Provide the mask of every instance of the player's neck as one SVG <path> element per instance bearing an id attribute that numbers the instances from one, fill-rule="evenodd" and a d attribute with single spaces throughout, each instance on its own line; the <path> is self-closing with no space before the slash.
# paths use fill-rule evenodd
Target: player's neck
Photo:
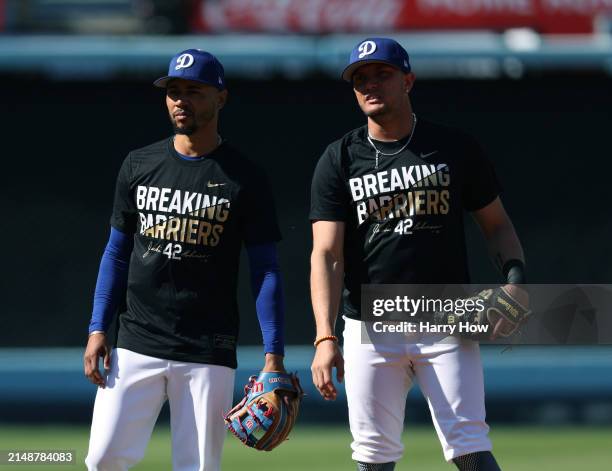
<path id="1" fill-rule="evenodd" d="M 202 156 L 211 152 L 219 145 L 219 137 L 216 122 L 215 123 L 201 128 L 191 135 L 180 134 L 176 134 L 174 140 L 174 146 L 176 151 L 184 155 L 192 157 Z"/>
<path id="2" fill-rule="evenodd" d="M 414 124 L 413 114 L 410 106 L 397 113 L 391 113 L 387 115 L 368 117 L 368 133 L 371 138 L 381 141 L 397 141 L 411 134 Z"/>

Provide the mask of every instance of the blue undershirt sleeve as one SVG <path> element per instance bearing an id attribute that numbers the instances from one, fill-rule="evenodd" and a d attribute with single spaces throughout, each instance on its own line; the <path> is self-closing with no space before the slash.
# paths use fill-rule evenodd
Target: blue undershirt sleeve
<path id="1" fill-rule="evenodd" d="M 89 333 L 96 331 L 102 331 L 106 332 L 112 321 L 121 301 L 124 297 L 127 286 L 127 280 L 130 256 L 133 248 L 133 236 L 111 227 L 110 237 L 101 259 L 94 297 L 92 317 L 89 326 Z"/>
<path id="2" fill-rule="evenodd" d="M 284 297 L 280 272 L 278 265 L 276 243 L 267 243 L 265 244 L 255 244 L 246 246 L 249 259 L 252 291 L 256 301 L 256 310 L 263 338 L 264 348 L 265 353 L 284 355 Z"/>

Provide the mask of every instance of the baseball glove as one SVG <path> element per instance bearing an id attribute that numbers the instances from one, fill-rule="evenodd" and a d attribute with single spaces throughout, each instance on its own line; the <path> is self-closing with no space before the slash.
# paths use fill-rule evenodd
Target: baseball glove
<path id="1" fill-rule="evenodd" d="M 451 312 L 436 313 L 434 317 L 437 324 L 453 324 L 466 323 L 475 327 L 471 329 L 457 329 L 458 336 L 475 340 L 490 340 L 500 337 L 509 337 L 516 333 L 532 312 L 515 299 L 503 286 L 493 289 L 487 289 L 480 292 L 475 296 L 469 299 L 473 300 L 475 305 L 483 307 L 461 315 Z M 481 326 L 488 326 L 485 330 Z"/>
<path id="2" fill-rule="evenodd" d="M 287 437 L 294 425 L 297 418 L 300 403 L 304 394 L 296 375 L 276 372 L 262 372 L 257 376 L 251 376 L 245 387 L 245 397 L 232 409 L 225 416 L 226 427 L 246 445 L 255 449 L 269 451 L 281 444 Z"/>

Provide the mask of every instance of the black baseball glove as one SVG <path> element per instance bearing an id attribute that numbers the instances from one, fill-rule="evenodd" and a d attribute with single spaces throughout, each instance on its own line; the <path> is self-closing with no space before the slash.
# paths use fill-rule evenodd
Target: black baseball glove
<path id="1" fill-rule="evenodd" d="M 452 312 L 437 312 L 434 316 L 434 324 L 440 324 L 457 325 L 465 323 L 475 327 L 473 329 L 457 328 L 456 335 L 474 340 L 492 340 L 499 337 L 509 337 L 516 333 L 532 312 L 512 296 L 504 286 L 493 289 L 487 289 L 480 292 L 475 296 L 470 298 L 476 306 L 481 308 L 459 314 Z"/>

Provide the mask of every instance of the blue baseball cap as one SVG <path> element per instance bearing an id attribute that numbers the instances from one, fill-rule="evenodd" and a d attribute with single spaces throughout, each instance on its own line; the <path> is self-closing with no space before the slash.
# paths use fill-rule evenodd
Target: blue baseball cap
<path id="1" fill-rule="evenodd" d="M 197 49 L 187 49 L 174 56 L 170 62 L 167 75 L 158 79 L 154 82 L 155 87 L 165 88 L 169 80 L 177 78 L 194 81 L 207 84 L 215 87 L 220 90 L 225 90 L 224 68 L 217 58 L 213 55 L 207 52 Z"/>
<path id="2" fill-rule="evenodd" d="M 342 78 L 350 83 L 353 74 L 356 69 L 368 63 L 384 63 L 395 67 L 406 73 L 411 72 L 408 53 L 399 43 L 392 39 L 388 38 L 367 38 L 354 47 L 350 55 L 349 63 L 342 73 Z"/>

